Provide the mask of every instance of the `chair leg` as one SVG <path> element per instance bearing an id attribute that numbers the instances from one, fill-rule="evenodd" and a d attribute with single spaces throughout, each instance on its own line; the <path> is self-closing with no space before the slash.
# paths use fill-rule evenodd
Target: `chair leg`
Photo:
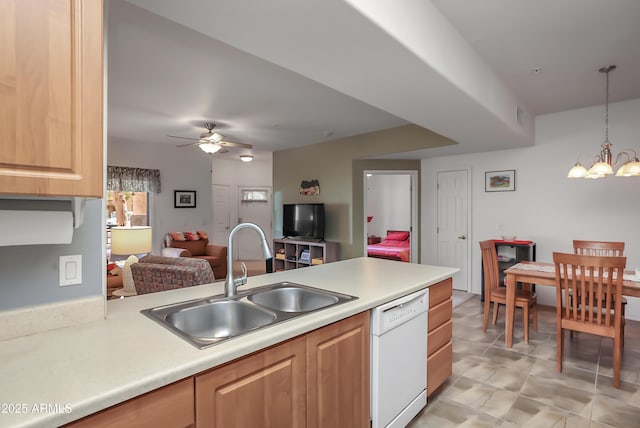
<path id="1" fill-rule="evenodd" d="M 557 363 L 556 368 L 558 372 L 562 372 L 562 360 L 564 341 L 564 330 L 558 324 L 557 329 Z"/>
<path id="2" fill-rule="evenodd" d="M 493 325 L 495 326 L 497 322 L 498 314 L 498 312 L 500 304 L 496 302 L 494 302 L 493 320 Z"/>
<path id="3" fill-rule="evenodd" d="M 524 336 L 524 340 L 525 344 L 529 344 L 529 306 L 530 305 L 526 304 L 523 307 L 523 318 Z"/>
<path id="4" fill-rule="evenodd" d="M 484 308 L 483 327 L 483 332 L 486 332 L 489 318 L 490 306 L 491 303 L 489 297 L 485 296 Z"/>
<path id="5" fill-rule="evenodd" d="M 533 315 L 533 322 L 534 330 L 537 334 L 538 330 L 538 325 L 537 308 L 537 304 L 533 304 L 535 305 L 532 305 Z"/>
<path id="6" fill-rule="evenodd" d="M 621 343 L 621 347 L 623 350 L 624 346 L 624 341 L 625 321 L 625 309 L 626 305 L 627 304 L 623 303 L 621 313 L 622 320 Z"/>
<path id="7" fill-rule="evenodd" d="M 614 388 L 620 388 L 620 373 L 622 353 L 620 338 L 619 337 L 617 341 L 614 337 L 614 353 L 613 357 L 614 361 L 613 360 L 614 376 Z"/>

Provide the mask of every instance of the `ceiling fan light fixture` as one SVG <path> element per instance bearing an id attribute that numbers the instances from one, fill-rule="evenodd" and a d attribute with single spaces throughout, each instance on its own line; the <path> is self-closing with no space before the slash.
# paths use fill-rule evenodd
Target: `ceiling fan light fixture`
<path id="1" fill-rule="evenodd" d="M 246 162 L 251 162 L 254 158 L 254 156 L 253 155 L 245 154 L 239 156 L 241 160 L 241 161 Z"/>
<path id="2" fill-rule="evenodd" d="M 205 152 L 211 154 L 218 152 L 222 147 L 219 145 L 215 143 L 203 143 L 199 145 L 200 149 Z"/>

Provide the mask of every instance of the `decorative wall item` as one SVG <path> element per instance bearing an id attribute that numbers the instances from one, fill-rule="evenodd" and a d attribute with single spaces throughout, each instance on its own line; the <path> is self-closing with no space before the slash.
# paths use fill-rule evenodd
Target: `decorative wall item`
<path id="1" fill-rule="evenodd" d="M 515 170 L 503 170 L 501 171 L 491 171 L 485 172 L 485 191 L 488 192 L 515 191 Z"/>
<path id="2" fill-rule="evenodd" d="M 320 194 L 320 187 L 319 182 L 316 178 L 312 180 L 303 180 L 300 185 L 299 194 L 302 195 L 316 195 Z"/>
<path id="3" fill-rule="evenodd" d="M 182 190 L 174 190 L 174 208 L 196 208 L 196 191 Z"/>

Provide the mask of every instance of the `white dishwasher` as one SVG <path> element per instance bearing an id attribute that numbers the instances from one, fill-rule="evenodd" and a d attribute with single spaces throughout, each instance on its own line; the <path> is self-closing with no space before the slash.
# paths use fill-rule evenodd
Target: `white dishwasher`
<path id="1" fill-rule="evenodd" d="M 406 426 L 411 419 L 420 412 L 427 402 L 426 396 L 427 374 L 426 370 L 427 354 L 427 331 L 428 288 L 406 296 L 372 309 L 371 326 L 372 339 L 371 344 L 371 408 L 373 428 L 401 428 Z"/>

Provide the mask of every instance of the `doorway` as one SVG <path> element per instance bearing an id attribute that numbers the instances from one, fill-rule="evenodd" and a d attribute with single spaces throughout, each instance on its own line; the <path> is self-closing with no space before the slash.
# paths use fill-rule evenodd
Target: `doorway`
<path id="1" fill-rule="evenodd" d="M 470 280 L 470 241 L 469 237 L 470 225 L 469 208 L 470 204 L 469 181 L 469 170 L 456 170 L 452 171 L 441 171 L 437 173 L 437 265 L 455 267 L 461 270 L 453 275 L 453 289 L 469 292 Z"/>
<path id="2" fill-rule="evenodd" d="M 418 264 L 418 213 L 417 188 L 418 172 L 411 170 L 364 170 L 363 175 L 363 182 L 364 232 L 364 254 L 368 254 L 368 244 L 376 245 L 379 241 L 383 241 L 389 231 L 409 231 L 409 257 L 407 261 Z"/>

